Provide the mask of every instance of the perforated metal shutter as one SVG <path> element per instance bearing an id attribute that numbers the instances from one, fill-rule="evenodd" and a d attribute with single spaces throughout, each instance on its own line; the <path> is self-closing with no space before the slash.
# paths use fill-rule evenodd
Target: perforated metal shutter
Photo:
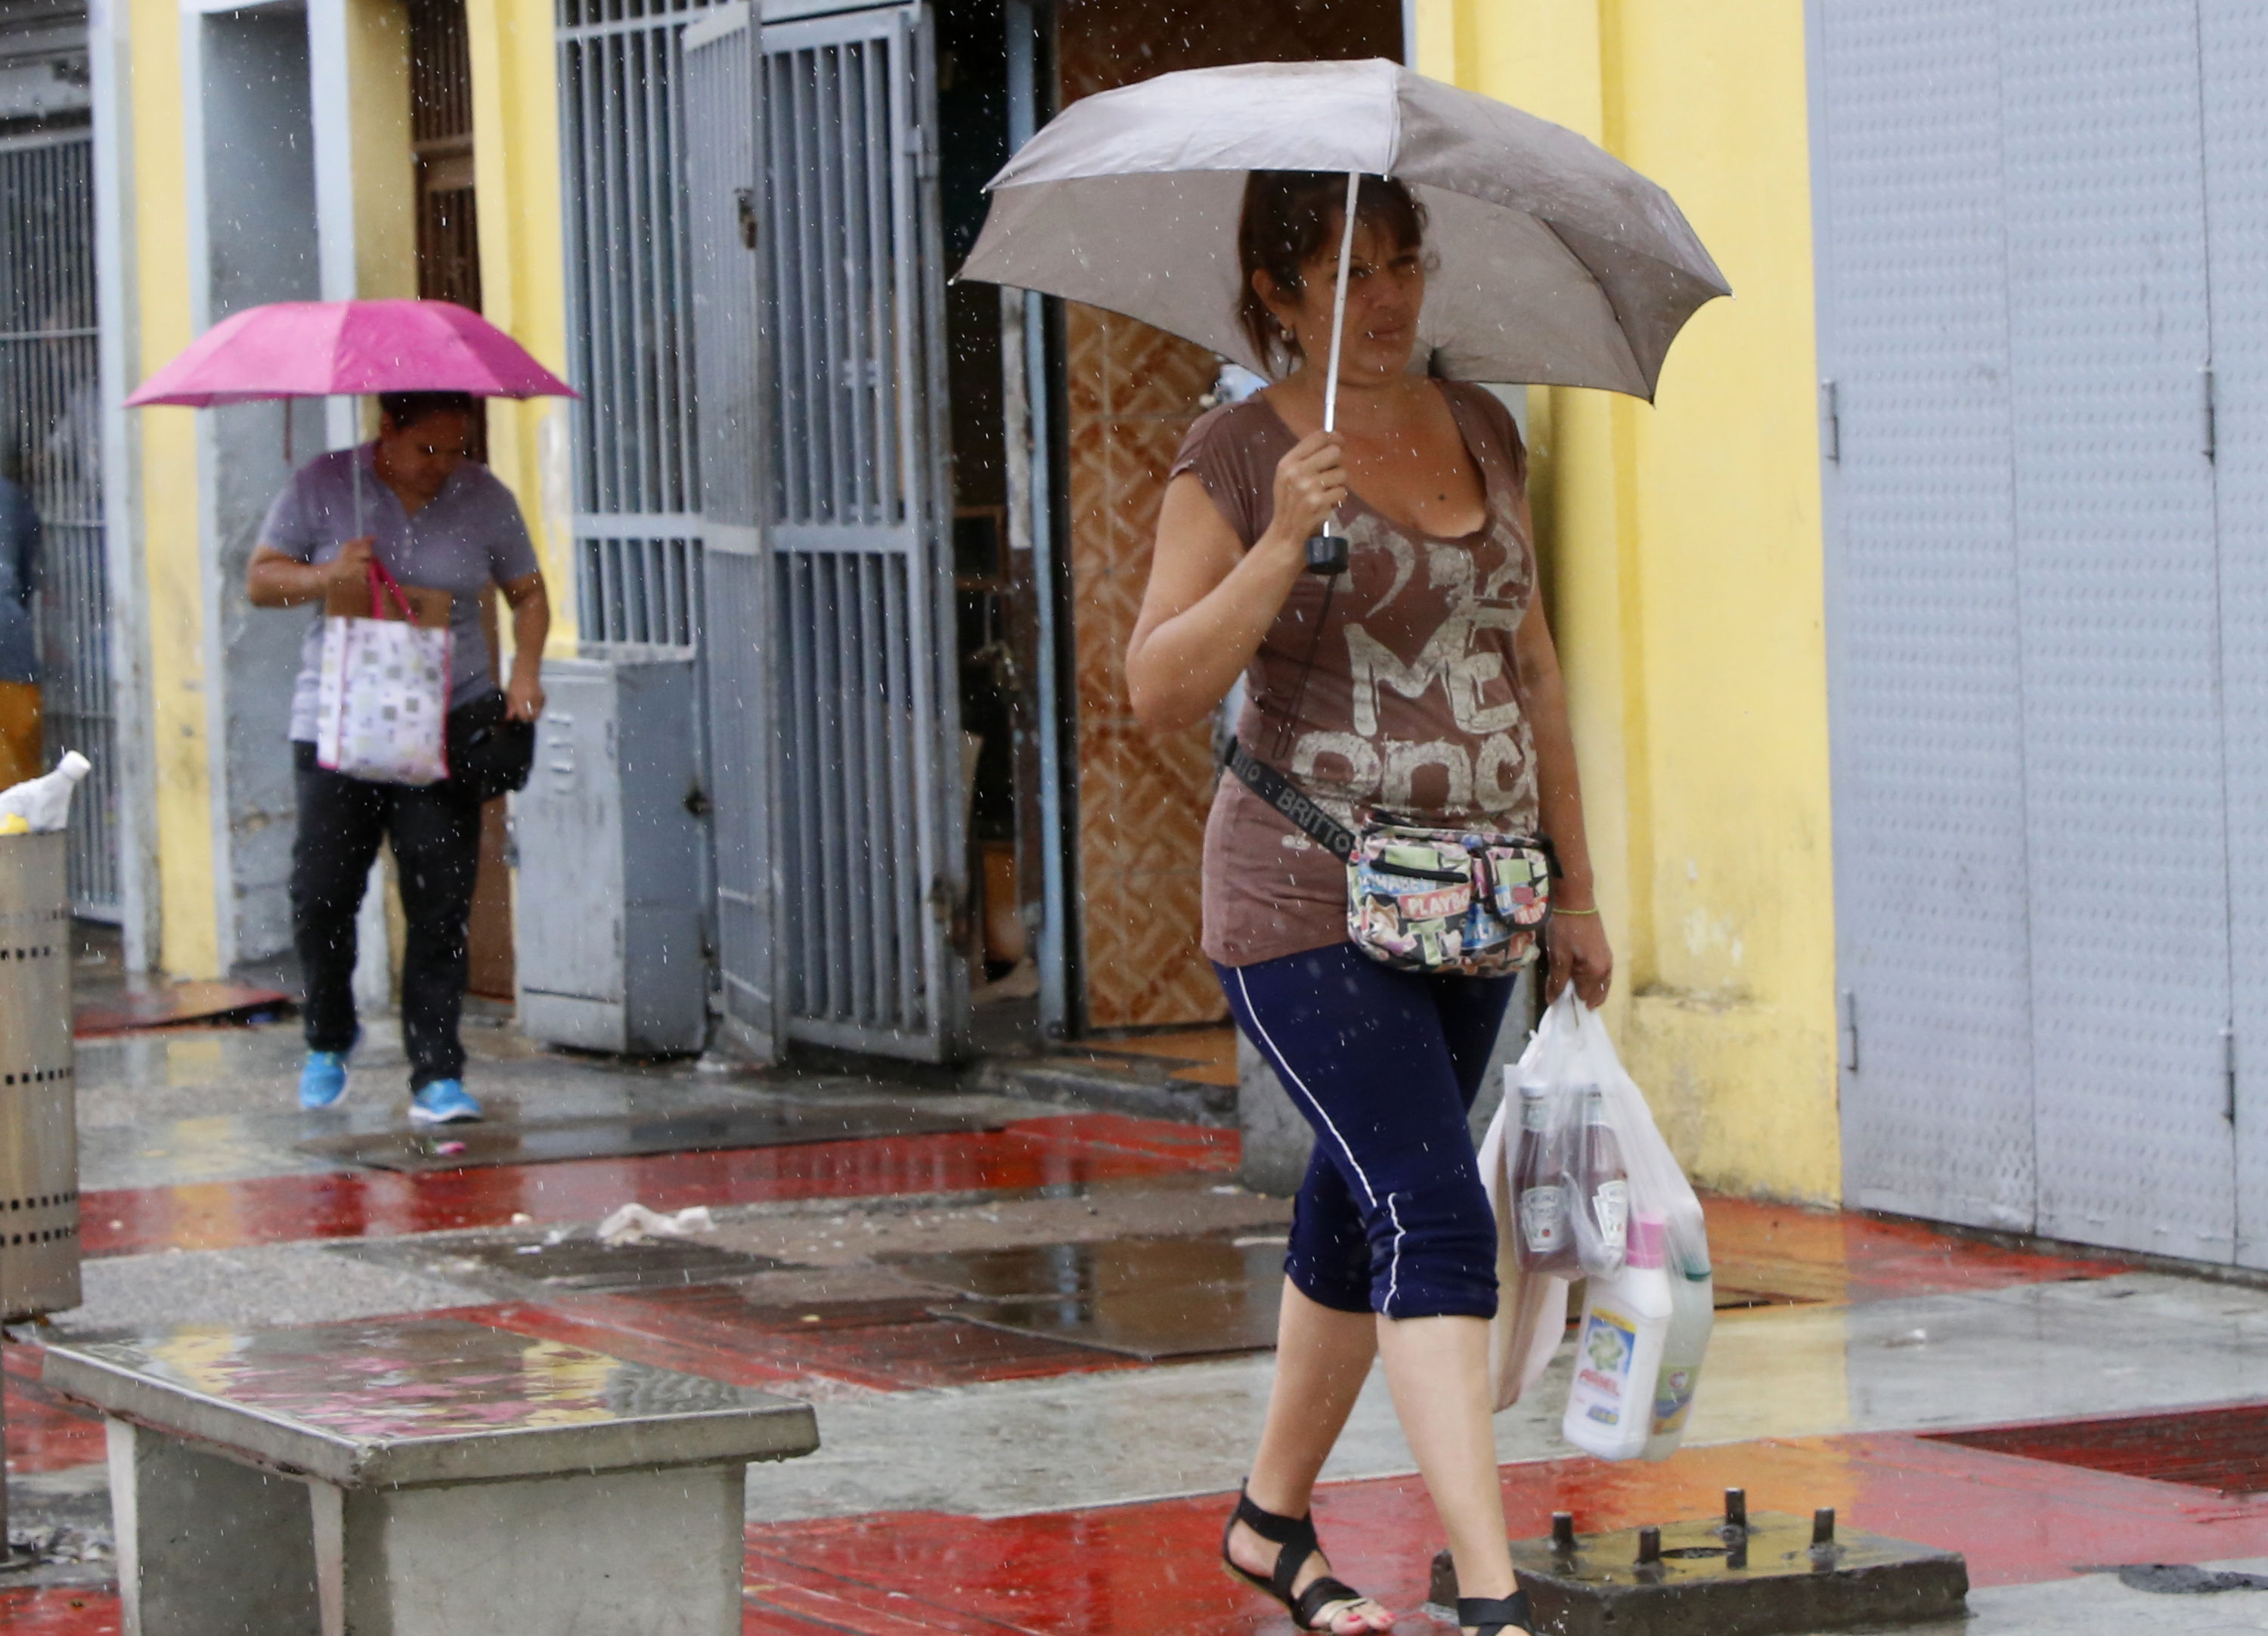
<path id="1" fill-rule="evenodd" d="M 2021 593 L 2041 1233 L 2210 1260 L 2229 1256 L 2234 1209 L 2221 1033 L 2228 1019 L 2227 868 L 2216 630 L 2220 613 L 2211 465 L 2205 448 L 2201 372 L 2209 357 L 2194 0 L 2002 0 L 2002 85 L 2009 251 L 2015 519 Z"/>
<path id="2" fill-rule="evenodd" d="M 2235 1029 L 2232 1113 L 2235 1116 L 2236 1259 L 2244 1265 L 2268 1266 L 2268 10 L 2254 0 L 2203 0 L 2199 6 L 2209 260 L 2213 310 L 2216 458 L 2222 593 L 2231 889 L 2232 1009 Z"/>
<path id="3" fill-rule="evenodd" d="M 947 933 L 966 895 L 957 690 L 946 641 L 953 583 L 945 534 L 942 250 L 937 214 L 932 47 L 924 8 L 905 4 L 766 26 L 762 39 L 763 186 L 759 202 L 770 449 L 767 522 L 779 755 L 774 829 L 783 1025 L 793 1038 L 930 1058 L 952 1054 L 966 1028 L 967 971 Z"/>
<path id="4" fill-rule="evenodd" d="M 1843 1079 L 1847 1187 L 1854 1202 L 2184 1256 L 2228 1259 L 2235 1215 L 2223 1032 L 2229 1007 L 2229 849 L 2220 706 L 2220 570 L 2203 383 L 2210 354 L 2197 12 L 2188 0 L 2021 0 L 1927 6 L 1822 0 L 1813 13 L 1818 94 L 1822 353 L 1837 411 L 1829 468 L 1839 947 L 1858 1046 Z"/>
<path id="5" fill-rule="evenodd" d="M 1970 0 L 1842 0 L 1816 8 L 1813 20 L 1822 365 L 1838 458 L 1823 461 L 1829 526 L 1830 647 L 1839 982 L 1847 997 L 1842 1130 L 1846 1197 L 1853 1205 L 2013 1230 L 2032 1226 L 2034 1131 L 2021 691 L 2013 536 L 1997 26 L 1991 8 Z"/>
<path id="6" fill-rule="evenodd" d="M 725 1031 L 739 1051 L 769 1060 L 778 1050 L 770 844 L 774 696 L 768 677 L 770 612 L 761 536 L 764 438 L 762 422 L 757 219 L 755 206 L 759 166 L 757 42 L 747 0 L 738 0 L 688 27 L 683 39 L 688 222 L 697 374 L 702 384 L 699 438 L 708 628 L 706 646 L 720 999 Z"/>

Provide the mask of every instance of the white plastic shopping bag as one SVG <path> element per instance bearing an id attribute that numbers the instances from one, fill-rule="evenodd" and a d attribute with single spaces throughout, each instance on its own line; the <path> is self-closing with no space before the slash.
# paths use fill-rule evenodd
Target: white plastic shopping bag
<path id="1" fill-rule="evenodd" d="M 1683 1439 L 1713 1322 L 1713 1287 L 1705 1220 L 1697 1198 L 1657 1128 L 1642 1092 L 1622 1066 L 1602 1019 L 1576 999 L 1571 987 L 1550 1007 L 1538 1032 L 1550 1098 L 1580 1102 L 1580 1135 L 1569 1135 L 1565 1107 L 1555 1111 L 1562 1142 L 1557 1179 L 1564 1189 L 1587 1280 L 1576 1339 L 1575 1372 L 1561 1425 L 1569 1441 L 1603 1459 L 1666 1458 Z"/>
<path id="2" fill-rule="evenodd" d="M 1578 1332 L 1577 1374 L 1564 1426 L 1572 1441 L 1606 1458 L 1665 1458 L 1682 1440 L 1711 1326 L 1713 1293 L 1705 1226 L 1697 1198 L 1655 1125 L 1643 1094 L 1621 1065 L 1602 1019 L 1576 999 L 1571 985 L 1550 1008 L 1519 1062 L 1506 1071 L 1506 1098 L 1482 1149 L 1482 1173 L 1498 1218 L 1500 1304 L 1491 1338 L 1492 1382 L 1498 1410 L 1518 1401 L 1547 1368 L 1565 1332 L 1569 1274 L 1587 1273 L 1585 1308 Z"/>
<path id="3" fill-rule="evenodd" d="M 330 616 L 325 619 L 319 679 L 317 760 L 326 769 L 373 782 L 420 785 L 438 782 L 447 776 L 445 748 L 451 647 L 449 629 L 425 630 L 412 623 L 409 602 L 389 574 L 372 563 L 372 617 Z M 383 595 L 389 591 L 402 610 L 401 620 L 381 618 Z"/>

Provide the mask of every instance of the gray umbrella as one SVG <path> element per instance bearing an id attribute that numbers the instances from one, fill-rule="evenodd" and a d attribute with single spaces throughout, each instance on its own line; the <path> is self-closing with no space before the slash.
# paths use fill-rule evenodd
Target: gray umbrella
<path id="1" fill-rule="evenodd" d="M 1345 172 L 1381 175 L 1402 181 L 1427 210 L 1429 248 L 1439 254 L 1421 317 L 1419 360 L 1448 379 L 1601 387 L 1652 399 L 1667 348 L 1694 310 L 1730 288 L 1675 204 L 1660 188 L 1576 134 L 1489 98 L 1447 85 L 1383 60 L 1322 63 L 1258 63 L 1174 73 L 1078 101 L 1036 134 L 989 185 L 992 208 L 961 276 L 1061 296 L 1130 315 L 1266 373 L 1234 318 L 1241 285 L 1236 234 L 1249 170 Z M 1345 255 L 1343 245 L 1337 311 L 1344 313 Z"/>

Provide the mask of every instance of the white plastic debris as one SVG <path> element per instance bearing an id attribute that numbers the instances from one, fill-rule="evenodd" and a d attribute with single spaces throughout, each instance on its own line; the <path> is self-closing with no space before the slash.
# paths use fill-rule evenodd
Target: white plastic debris
<path id="1" fill-rule="evenodd" d="M 674 1214 L 659 1213 L 638 1203 L 634 1202 L 623 1205 L 603 1220 L 596 1231 L 600 1241 L 611 1247 L 661 1237 L 680 1238 L 714 1230 L 715 1224 L 708 1206 L 690 1206 Z"/>
<path id="2" fill-rule="evenodd" d="M 67 827 L 70 800 L 77 785 L 91 770 L 91 762 L 77 751 L 67 751 L 54 771 L 0 791 L 0 834 L 60 831 Z"/>

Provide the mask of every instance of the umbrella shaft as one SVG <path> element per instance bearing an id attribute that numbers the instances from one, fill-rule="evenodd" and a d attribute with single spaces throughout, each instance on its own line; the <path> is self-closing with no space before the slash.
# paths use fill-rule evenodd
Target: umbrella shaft
<path id="1" fill-rule="evenodd" d="M 1334 431 L 1351 250 L 1356 220 L 1360 173 L 1348 173 L 1339 255 L 1335 281 L 1333 326 L 1328 361 L 1323 424 L 1325 431 Z"/>

